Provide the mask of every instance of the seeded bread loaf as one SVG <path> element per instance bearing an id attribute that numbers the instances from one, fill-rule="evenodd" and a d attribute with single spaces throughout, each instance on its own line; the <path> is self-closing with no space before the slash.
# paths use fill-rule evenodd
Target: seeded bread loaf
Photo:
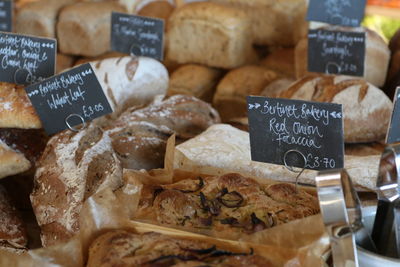
<path id="1" fill-rule="evenodd" d="M 43 37 L 56 38 L 56 25 L 58 17 L 59 11 L 65 6 L 78 1 L 76 0 L 42 0 L 40 1 L 32 2 L 27 4 L 20 8 L 16 14 L 16 20 L 15 29 L 17 33 L 26 34 Z"/>
<path id="2" fill-rule="evenodd" d="M 246 96 L 251 95 L 258 95 L 269 84 L 273 81 L 278 78 L 278 74 L 261 66 L 249 65 L 235 69 L 227 73 L 219 83 L 213 99 L 213 104 L 220 114 L 222 121 L 227 121 L 233 118 L 247 116 L 247 111 Z"/>
<path id="3" fill-rule="evenodd" d="M 303 26 L 307 24 L 305 17 L 307 8 L 307 0 L 211 0 L 211 2 L 228 5 L 243 10 L 248 15 L 251 20 L 251 28 L 254 38 L 254 42 L 259 45 L 270 45 L 293 46 L 298 42 L 297 34 Z"/>
<path id="4" fill-rule="evenodd" d="M 61 53 L 86 56 L 98 56 L 110 50 L 110 28 L 111 14 L 113 11 L 118 12 L 126 12 L 125 8 L 116 2 L 81 2 L 66 7 L 61 10 L 57 26 L 58 45 Z"/>
<path id="5" fill-rule="evenodd" d="M 122 168 L 120 162 L 112 149 L 111 144 L 112 140 L 98 127 L 92 125 L 77 133 L 70 131 L 61 132 L 50 139 L 44 152 L 38 164 L 34 179 L 34 187 L 31 197 L 32 206 L 41 230 L 42 245 L 47 246 L 68 240 L 71 236 L 79 230 L 79 216 L 83 201 L 93 194 L 102 189 L 106 188 L 117 189 L 122 183 Z"/>
<path id="6" fill-rule="evenodd" d="M 181 94 L 194 96 L 207 102 L 211 102 L 218 82 L 222 74 L 220 70 L 214 68 L 210 68 L 205 66 L 193 64 L 188 64 L 182 66 L 173 72 L 170 79 L 168 91 L 168 95 L 172 95 Z"/>
<path id="7" fill-rule="evenodd" d="M 393 106 L 391 101 L 382 90 L 361 79 L 347 76 L 318 75 L 314 76 L 307 76 L 299 80 L 280 95 L 280 97 L 298 99 L 309 101 L 326 102 L 338 103 L 343 105 L 344 125 L 344 135 L 346 143 L 354 143 L 380 141 L 385 137 L 389 122 Z"/>
<path id="8" fill-rule="evenodd" d="M 176 9 L 169 19 L 167 53 L 170 59 L 180 64 L 191 63 L 196 63 L 206 65 L 211 67 L 230 68 L 234 68 L 250 62 L 256 58 L 252 46 L 250 23 L 245 13 L 241 10 L 213 3 L 205 2 L 196 2 L 188 4 Z"/>
<path id="9" fill-rule="evenodd" d="M 222 250 L 210 242 L 171 237 L 157 233 L 150 232 L 139 234 L 123 230 L 113 230 L 101 235 L 93 241 L 89 248 L 88 267 L 134 266 L 140 266 L 147 267 L 154 266 L 173 267 L 194 266 L 227 267 L 231 266 L 244 267 L 267 267 L 272 266 L 270 262 L 263 257 L 258 255 Z"/>
<path id="10" fill-rule="evenodd" d="M 151 169 L 163 167 L 166 146 L 167 140 L 172 134 L 176 134 L 177 142 L 179 143 L 195 136 L 205 130 L 213 124 L 219 122 L 219 117 L 216 111 L 208 104 L 190 96 L 176 95 L 162 101 L 157 100 L 146 108 L 137 110 L 127 110 L 114 122 L 107 129 L 107 134 L 109 134 L 112 140 L 112 145 L 122 163 L 123 167 L 129 169 Z"/>
<path id="11" fill-rule="evenodd" d="M 360 32 L 366 32 L 366 46 L 365 50 L 364 73 L 363 78 L 368 82 L 378 87 L 384 85 L 389 64 L 390 56 L 390 50 L 384 40 L 375 32 L 366 28 L 351 28 L 351 29 L 335 26 L 328 26 L 320 29 L 329 30 L 349 31 Z M 306 37 L 299 41 L 295 49 L 295 56 L 296 78 L 301 78 L 309 73 L 308 70 L 308 39 Z"/>
<path id="12" fill-rule="evenodd" d="M 300 189 L 296 192 L 294 184 L 280 183 L 266 185 L 236 173 L 221 175 L 195 179 L 185 179 L 173 184 L 165 185 L 144 185 L 141 194 L 138 210 L 135 214 L 135 218 L 143 220 L 155 222 L 164 226 L 182 227 L 186 230 L 193 231 L 197 229 L 209 229 L 212 236 L 231 239 L 235 240 L 244 234 L 249 234 L 312 215 L 319 213 L 319 205 L 316 197 Z"/>
<path id="13" fill-rule="evenodd" d="M 18 212 L 12 204 L 10 199 L 5 189 L 0 185 L 0 250 L 5 250 L 20 253 L 26 250 L 27 243 L 27 239 L 26 230 Z"/>

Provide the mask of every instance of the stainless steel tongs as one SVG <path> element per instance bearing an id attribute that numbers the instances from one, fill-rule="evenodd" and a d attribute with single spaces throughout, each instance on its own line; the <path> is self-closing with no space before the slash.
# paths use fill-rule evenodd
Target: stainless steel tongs
<path id="1" fill-rule="evenodd" d="M 400 258 L 400 212 L 399 185 L 400 163 L 400 144 L 395 145 L 390 145 L 385 148 L 380 161 L 377 183 L 378 202 L 377 211 L 373 228 L 372 237 L 378 249 L 378 253 L 387 256 L 396 258 Z"/>
<path id="2" fill-rule="evenodd" d="M 318 173 L 316 180 L 321 211 L 324 223 L 330 237 L 334 266 L 338 267 L 353 266 L 358 266 L 357 248 L 357 244 L 371 251 L 375 251 L 375 247 L 370 236 L 367 231 L 363 226 L 360 202 L 347 172 L 344 170 L 331 170 Z"/>

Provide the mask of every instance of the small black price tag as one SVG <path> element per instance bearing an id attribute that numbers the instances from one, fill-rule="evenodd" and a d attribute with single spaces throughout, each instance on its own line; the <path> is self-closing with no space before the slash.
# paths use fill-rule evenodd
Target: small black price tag
<path id="1" fill-rule="evenodd" d="M 164 22 L 163 20 L 146 17 L 113 12 L 111 22 L 111 50 L 119 52 L 139 56 L 145 56 L 154 58 L 158 60 L 163 60 L 163 46 L 164 26 Z"/>
<path id="2" fill-rule="evenodd" d="M 394 98 L 394 106 L 390 122 L 389 127 L 386 138 L 386 143 L 389 144 L 400 142 L 400 87 L 397 87 L 396 92 Z"/>
<path id="3" fill-rule="evenodd" d="M 89 121 L 101 116 L 111 113 L 112 109 L 94 72 L 90 64 L 87 63 L 55 76 L 36 84 L 30 86 L 25 89 L 42 122 L 44 128 L 48 134 L 53 134 L 68 128 L 68 125 L 73 126 Z"/>
<path id="4" fill-rule="evenodd" d="M 307 20 L 311 21 L 315 21 L 338 25 L 353 27 L 359 27 L 364 17 L 366 4 L 366 0 L 310 0 L 309 3 L 307 16 Z"/>
<path id="5" fill-rule="evenodd" d="M 41 38 L 23 35 L 7 33 L 0 33 L 0 60 L 1 64 L 0 69 L 0 81 L 26 85 L 42 81 L 47 78 L 55 74 L 55 63 L 57 47 L 56 39 Z"/>
<path id="6" fill-rule="evenodd" d="M 5 32 L 12 32 L 13 20 L 13 1 L 9 0 L 1 0 L 0 3 L 0 31 Z"/>
<path id="7" fill-rule="evenodd" d="M 364 76 L 365 50 L 365 33 L 361 32 L 349 32 L 320 30 L 309 30 L 308 37 L 308 70 L 311 72 L 319 72 L 329 74 L 339 74 L 355 76 Z"/>
<path id="8" fill-rule="evenodd" d="M 296 167 L 317 170 L 321 170 L 343 168 L 344 162 L 344 145 L 342 111 L 342 106 L 338 104 L 303 101 L 287 99 L 271 98 L 252 96 L 247 96 L 251 152 L 251 156 L 253 161 L 265 162 L 274 164 L 285 165 L 285 160 L 288 167 Z M 303 163 L 306 158 L 306 164 Z"/>

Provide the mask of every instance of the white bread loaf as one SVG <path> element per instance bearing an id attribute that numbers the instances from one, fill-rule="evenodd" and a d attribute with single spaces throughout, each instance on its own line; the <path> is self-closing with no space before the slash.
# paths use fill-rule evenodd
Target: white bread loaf
<path id="1" fill-rule="evenodd" d="M 305 17 L 307 9 L 307 0 L 209 0 L 212 2 L 232 6 L 244 11 L 248 15 L 251 20 L 251 28 L 255 44 L 262 45 L 294 46 L 298 40 L 298 33 L 307 23 Z"/>
<path id="2" fill-rule="evenodd" d="M 290 172 L 283 166 L 251 161 L 250 145 L 249 134 L 226 124 L 217 124 L 212 126 L 200 135 L 177 146 L 175 150 L 174 166 L 185 171 L 191 171 L 213 175 L 230 171 L 257 177 L 282 181 L 287 182 L 294 182 L 297 174 Z M 375 190 L 380 155 L 373 155 L 371 156 L 345 156 L 345 167 L 358 189 Z M 315 184 L 316 171 L 309 170 L 305 170 L 299 179 L 299 182 L 309 184 Z"/>
<path id="3" fill-rule="evenodd" d="M 113 110 L 115 115 L 117 115 L 129 106 L 142 105 L 150 103 L 156 95 L 165 95 L 168 89 L 169 77 L 166 69 L 159 61 L 145 57 L 139 57 L 136 59 L 126 55 L 125 57 L 111 58 L 93 62 L 91 64 L 99 81 L 103 88 Z"/>
<path id="4" fill-rule="evenodd" d="M 279 97 L 321 102 L 331 102 L 343 105 L 344 125 L 344 135 L 346 143 L 355 143 L 381 141 L 385 137 L 393 107 L 391 100 L 387 97 L 383 91 L 361 79 L 348 76 L 320 75 L 310 75 L 298 80 L 285 91 L 281 93 Z"/>
<path id="5" fill-rule="evenodd" d="M 170 17 L 168 26 L 167 53 L 169 59 L 181 64 L 188 63 L 196 63 L 206 65 L 211 67 L 230 68 L 234 68 L 245 64 L 255 60 L 256 57 L 252 48 L 252 40 L 251 35 L 250 22 L 245 13 L 239 9 L 213 3 L 205 2 L 198 2 L 188 4 L 176 9 Z"/>
<path id="6" fill-rule="evenodd" d="M 32 2 L 28 3 L 18 10 L 16 17 L 15 30 L 17 33 L 33 35 L 43 37 L 56 38 L 56 24 L 58 15 L 61 8 L 69 4 L 76 2 L 78 0 L 40 0 L 42 1 Z"/>
<path id="7" fill-rule="evenodd" d="M 390 50 L 384 40 L 375 32 L 366 28 L 351 28 L 351 31 L 357 32 L 366 32 L 366 45 L 364 67 L 364 74 L 363 78 L 370 83 L 380 88 L 385 82 L 390 60 Z M 295 49 L 295 59 L 296 77 L 301 78 L 309 73 L 308 70 L 308 40 L 306 36 L 303 39 L 299 41 Z M 320 28 L 324 30 L 350 31 L 348 28 L 334 26 Z"/>
<path id="8" fill-rule="evenodd" d="M 126 12 L 126 9 L 122 6 L 115 2 L 81 2 L 66 7 L 61 10 L 57 26 L 58 45 L 61 53 L 67 54 L 87 56 L 98 56 L 110 50 L 110 28 L 111 14 L 113 11 L 118 12 Z"/>
<path id="9" fill-rule="evenodd" d="M 105 188 L 115 189 L 122 185 L 122 168 L 120 162 L 112 149 L 111 140 L 100 128 L 92 125 L 77 133 L 70 131 L 61 132 L 50 139 L 37 167 L 34 180 L 34 188 L 30 198 L 35 215 L 41 230 L 42 245 L 47 246 L 68 240 L 75 233 L 79 230 L 79 215 L 83 202 L 93 194 Z"/>

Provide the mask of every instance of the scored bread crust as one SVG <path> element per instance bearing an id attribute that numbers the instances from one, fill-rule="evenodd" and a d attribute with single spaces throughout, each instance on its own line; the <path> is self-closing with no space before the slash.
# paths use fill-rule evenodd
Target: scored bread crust
<path id="1" fill-rule="evenodd" d="M 171 237 L 157 233 L 149 232 L 142 234 L 138 234 L 124 230 L 113 230 L 101 235 L 93 241 L 89 248 L 89 254 L 87 266 L 90 267 L 133 266 L 140 266 L 144 267 L 157 266 L 232 266 L 246 267 L 249 266 L 270 267 L 271 263 L 263 257 L 258 255 L 240 253 L 235 255 L 236 253 L 223 250 L 219 250 L 220 252 L 224 251 L 228 253 L 211 254 L 219 249 L 213 244 L 205 241 L 193 240 Z"/>
<path id="2" fill-rule="evenodd" d="M 309 101 L 330 102 L 343 105 L 344 125 L 344 135 L 346 143 L 355 143 L 379 141 L 384 139 L 389 122 L 393 104 L 383 91 L 361 79 L 348 76 L 316 75 L 311 75 L 303 78 L 294 83 L 285 91 L 279 97 L 298 99 Z"/>
<path id="3" fill-rule="evenodd" d="M 34 109 L 24 89 L 24 87 L 15 85 L 10 83 L 0 82 L 0 128 L 13 128 L 34 129 L 38 129 L 42 127 L 41 122 Z"/>
<path id="4" fill-rule="evenodd" d="M 316 197 L 300 189 L 296 192 L 295 186 L 287 183 L 280 183 L 269 185 L 263 185 L 254 180 L 235 173 L 195 179 L 188 179 L 169 185 L 145 185 L 142 191 L 138 210 L 135 215 L 135 219 L 140 219 L 154 221 L 162 225 L 185 228 L 186 230 L 195 231 L 199 229 L 206 229 L 211 231 L 212 235 L 219 237 L 233 239 L 238 238 L 243 234 L 248 234 L 318 213 L 319 209 L 318 201 Z"/>
<path id="5" fill-rule="evenodd" d="M 83 202 L 91 195 L 105 188 L 117 189 L 122 183 L 122 168 L 118 159 L 112 150 L 110 137 L 104 134 L 100 128 L 92 125 L 77 133 L 70 131 L 61 132 L 50 139 L 44 152 L 38 164 L 34 179 L 34 187 L 30 198 L 34 212 L 41 230 L 41 237 L 43 246 L 47 246 L 68 240 L 71 236 L 79 230 L 79 215 Z"/>

